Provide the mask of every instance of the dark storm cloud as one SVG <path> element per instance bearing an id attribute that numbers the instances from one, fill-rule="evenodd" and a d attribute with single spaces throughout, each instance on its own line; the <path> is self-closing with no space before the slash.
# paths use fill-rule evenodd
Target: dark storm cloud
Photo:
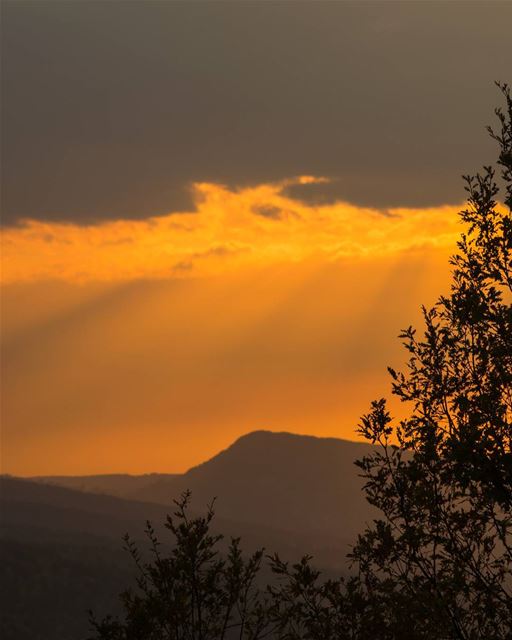
<path id="1" fill-rule="evenodd" d="M 332 185 L 294 188 L 304 198 L 342 198 L 358 204 L 386 207 L 401 205 L 417 206 L 459 201 L 464 197 L 458 175 L 475 169 L 495 156 L 482 127 L 492 119 L 492 106 L 500 99 L 492 81 L 510 76 L 512 3 L 508 2 L 363 2 L 206 2 L 4 2 L 2 6 L 2 207 L 5 222 L 28 217 L 86 222 L 121 217 L 140 217 L 191 207 L 190 184 L 195 181 L 218 181 L 238 186 L 302 174 L 324 175 L 335 179 Z"/>

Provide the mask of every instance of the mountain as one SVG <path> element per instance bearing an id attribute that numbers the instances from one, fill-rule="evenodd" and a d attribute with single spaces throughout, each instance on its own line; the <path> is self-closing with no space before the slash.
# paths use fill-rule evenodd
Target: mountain
<path id="1" fill-rule="evenodd" d="M 150 521 L 164 543 L 170 538 L 164 526 L 167 515 L 173 510 L 170 505 L 124 499 L 101 494 L 89 493 L 29 480 L 2 476 L 0 480 L 0 535 L 2 540 L 14 540 L 27 543 L 58 542 L 73 544 L 95 544 L 122 547 L 122 536 L 126 533 L 139 542 L 143 539 L 146 522 Z M 263 524 L 249 524 L 216 515 L 213 524 L 213 531 L 224 534 L 227 540 L 232 536 L 242 536 L 243 548 L 250 551 L 263 546 L 269 550 L 278 551 L 284 556 L 297 560 L 306 551 L 314 554 L 322 567 L 344 567 L 345 540 L 341 541 L 332 536 L 324 535 L 313 537 L 297 530 L 292 538 L 289 530 L 282 530 Z M 192 504 L 191 513 L 205 512 L 201 505 Z"/>
<path id="2" fill-rule="evenodd" d="M 141 488 L 154 484 L 162 480 L 170 480 L 177 474 L 166 474 L 152 473 L 142 475 L 118 474 L 105 474 L 86 476 L 36 476 L 29 479 L 40 483 L 64 487 L 84 492 L 109 495 L 124 498 L 130 498 L 136 495 Z"/>
<path id="3" fill-rule="evenodd" d="M 119 611 L 119 593 L 133 582 L 133 568 L 121 544 L 121 534 L 130 529 L 135 535 L 141 530 L 145 517 L 163 517 L 165 510 L 161 505 L 135 504 L 106 496 L 97 496 L 9 477 L 0 477 L 0 561 L 2 568 L 0 579 L 0 637 L 5 640 L 76 640 L 87 637 L 89 629 L 87 609 L 91 608 L 100 615 Z"/>
<path id="4" fill-rule="evenodd" d="M 121 538 L 128 531 L 146 557 L 148 546 L 142 539 L 146 519 L 152 520 L 164 550 L 170 543 L 169 533 L 162 526 L 170 509 L 165 505 L 129 500 L 9 477 L 0 477 L 0 564 L 2 568 L 0 579 L 0 637 L 4 640 L 77 640 L 88 636 L 89 626 L 87 610 L 91 609 L 101 618 L 104 614 L 120 612 L 118 594 L 129 586 L 134 586 L 135 571 L 132 560 L 124 550 Z M 264 545 L 270 552 L 277 551 L 285 558 L 296 560 L 306 552 L 313 554 L 319 566 L 335 572 L 344 570 L 345 544 L 325 536 L 311 538 L 298 532 L 294 535 L 268 527 L 215 518 L 212 532 L 241 537 L 243 549 L 250 552 Z"/>
<path id="5" fill-rule="evenodd" d="M 3 476 L 0 480 L 0 504 L 2 515 L 0 529 L 4 537 L 11 531 L 16 532 L 17 539 L 49 538 L 54 536 L 69 537 L 75 535 L 114 539 L 120 541 L 123 534 L 129 531 L 135 534 L 141 532 L 147 519 L 158 522 L 164 520 L 168 510 L 161 505 L 125 500 L 110 496 L 89 493 L 27 480 Z"/>
<path id="6" fill-rule="evenodd" d="M 322 438 L 284 433 L 257 431 L 243 436 L 227 449 L 183 474 L 169 475 L 120 476 L 56 477 L 38 478 L 39 481 L 138 500 L 169 505 L 172 499 L 188 489 L 192 492 L 195 507 L 203 507 L 216 497 L 216 511 L 219 517 L 248 525 L 269 527 L 295 534 L 324 537 L 340 541 L 350 541 L 375 514 L 361 493 L 362 483 L 353 460 L 371 452 L 371 445 L 332 438 Z"/>
<path id="7" fill-rule="evenodd" d="M 314 555 L 314 562 L 328 575 L 346 571 L 345 555 L 356 534 L 374 515 L 361 494 L 361 480 L 352 461 L 373 450 L 369 445 L 339 440 L 260 431 L 246 435 L 211 459 L 180 475 L 152 474 L 142 476 L 114 475 L 25 479 L 0 477 L 1 597 L 0 636 L 6 640 L 73 640 L 86 637 L 89 625 L 86 610 L 90 607 L 99 615 L 118 610 L 118 593 L 133 583 L 134 569 L 129 557 L 122 549 L 121 537 L 126 531 L 145 548 L 141 541 L 146 520 L 152 521 L 164 546 L 169 539 L 163 525 L 173 499 L 189 488 L 192 492 L 192 511 L 204 511 L 206 505 L 217 495 L 214 532 L 242 537 L 242 548 L 250 552 L 262 546 L 293 561 L 307 553 Z"/>
<path id="8" fill-rule="evenodd" d="M 217 496 L 216 510 L 219 516 L 232 518 L 245 523 L 261 524 L 304 534 L 336 536 L 351 540 L 360 530 L 366 520 L 371 519 L 372 512 L 361 491 L 362 483 L 354 463 L 355 459 L 370 451 L 369 445 L 330 438 L 325 438 L 259 431 L 248 434 L 208 461 L 191 469 L 181 476 L 160 479 L 151 484 L 140 487 L 135 493 L 138 498 L 165 503 L 174 494 L 190 488 L 195 501 L 202 504 Z"/>

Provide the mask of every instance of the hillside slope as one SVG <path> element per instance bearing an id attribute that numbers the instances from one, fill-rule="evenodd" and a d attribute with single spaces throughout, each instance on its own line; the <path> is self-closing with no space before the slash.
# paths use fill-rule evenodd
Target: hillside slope
<path id="1" fill-rule="evenodd" d="M 0 638 L 7 640 L 74 640 L 87 637 L 89 627 L 87 609 L 92 608 L 99 616 L 118 611 L 118 594 L 129 586 L 134 586 L 135 569 L 132 560 L 123 549 L 121 538 L 126 531 L 136 540 L 144 555 L 148 555 L 148 545 L 141 541 L 146 519 L 152 520 L 164 550 L 172 540 L 163 526 L 169 506 L 100 495 L 8 477 L 0 477 L 0 560 L 2 567 L 0 579 L 0 596 L 2 603 L 0 615 Z M 268 527 L 215 518 L 212 532 L 242 537 L 242 548 L 249 552 L 263 546 L 270 552 L 278 551 L 284 559 L 297 560 L 305 553 L 314 554 L 316 565 L 335 573 L 346 571 L 345 556 L 348 541 L 326 536 L 309 537 L 297 531 L 295 535 Z M 197 511 L 202 505 L 193 503 L 192 508 Z"/>
<path id="2" fill-rule="evenodd" d="M 209 460 L 180 475 L 153 474 L 142 476 L 94 476 L 77 478 L 55 477 L 38 479 L 45 482 L 96 492 L 110 493 L 127 498 L 169 505 L 172 499 L 187 489 L 192 491 L 195 504 L 202 506 L 217 498 L 216 510 L 219 517 L 245 524 L 272 528 L 306 535 L 348 540 L 353 538 L 374 514 L 361 492 L 362 482 L 353 461 L 372 450 L 371 445 L 332 438 L 321 438 L 283 433 L 256 431 L 240 438 L 232 445 Z"/>
<path id="3" fill-rule="evenodd" d="M 181 475 L 151 474 L 143 476 L 113 475 L 82 477 L 51 477 L 34 480 L 0 477 L 1 538 L 3 574 L 0 583 L 0 594 L 5 605 L 0 620 L 0 634 L 8 640 L 70 640 L 87 635 L 88 624 L 86 609 L 91 606 L 98 614 L 116 610 L 118 592 L 133 582 L 134 569 L 129 557 L 123 552 L 121 538 L 125 531 L 140 542 L 147 519 L 151 520 L 164 544 L 171 539 L 163 526 L 167 513 L 172 510 L 171 500 L 188 488 L 193 493 L 192 512 L 204 511 L 206 505 L 217 495 L 214 531 L 230 536 L 242 536 L 242 547 L 249 552 L 261 546 L 293 561 L 307 553 L 313 555 L 315 564 L 331 575 L 348 570 L 345 557 L 356 534 L 373 515 L 361 492 L 361 482 L 353 461 L 371 450 L 369 445 L 331 439 L 300 436 L 284 433 L 255 432 L 243 437 L 211 459 Z"/>

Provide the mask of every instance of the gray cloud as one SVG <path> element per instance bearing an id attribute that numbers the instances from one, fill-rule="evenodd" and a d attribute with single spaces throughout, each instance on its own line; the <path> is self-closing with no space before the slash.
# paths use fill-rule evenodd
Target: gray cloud
<path id="1" fill-rule="evenodd" d="M 211 180 L 238 186 L 303 174 L 325 175 L 337 179 L 330 185 L 291 188 L 298 198 L 339 198 L 370 206 L 428 205 L 462 200 L 464 193 L 458 176 L 494 159 L 494 150 L 482 127 L 492 120 L 492 107 L 500 99 L 492 81 L 510 76 L 510 31 L 512 2 L 309 2 L 98 2 L 6 1 L 2 7 L 2 203 L 4 222 L 11 223 L 22 217 L 88 222 L 123 217 L 142 217 L 192 207 L 190 183 Z"/>
<path id="2" fill-rule="evenodd" d="M 261 205 L 259 206 L 253 206 L 252 211 L 257 215 L 267 218 L 276 220 L 281 218 L 282 212 L 280 208 L 274 206 L 268 205 Z"/>

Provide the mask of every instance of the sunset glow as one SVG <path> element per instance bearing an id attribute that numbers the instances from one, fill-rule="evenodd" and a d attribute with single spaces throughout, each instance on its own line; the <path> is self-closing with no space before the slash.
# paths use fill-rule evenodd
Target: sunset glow
<path id="1" fill-rule="evenodd" d="M 395 337 L 403 326 L 418 320 L 420 303 L 433 302 L 449 275 L 448 259 L 460 230 L 456 207 L 378 210 L 341 203 L 313 207 L 282 194 L 289 181 L 236 190 L 213 184 L 195 184 L 196 211 L 136 221 L 121 220 L 86 226 L 30 221 L 2 231 L 4 418 L 3 446 L 4 470 L 16 474 L 181 471 L 207 458 L 245 432 L 260 428 L 354 438 L 357 421 L 374 396 L 388 392 L 386 364 L 400 365 L 405 358 Z"/>
<path id="2" fill-rule="evenodd" d="M 453 248 L 460 229 L 457 216 L 458 207 L 451 206 L 423 209 L 394 209 L 382 210 L 358 207 L 344 202 L 316 207 L 285 197 L 283 189 L 293 183 L 319 182 L 323 179 L 304 176 L 295 180 L 237 190 L 206 183 L 193 185 L 198 209 L 191 213 L 180 213 L 137 221 L 118 221 L 85 226 L 28 220 L 20 226 L 4 230 L 2 244 L 2 280 L 4 284 L 57 279 L 69 282 L 120 282 L 143 278 L 152 279 L 213 276 L 249 268 L 313 261 L 322 264 L 332 264 L 345 259 L 372 259 L 396 256 L 408 252 Z"/>

